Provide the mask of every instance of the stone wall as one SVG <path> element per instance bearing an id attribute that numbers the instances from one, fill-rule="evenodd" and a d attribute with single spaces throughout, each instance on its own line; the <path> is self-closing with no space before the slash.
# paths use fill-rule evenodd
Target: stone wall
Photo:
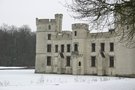
<path id="1" fill-rule="evenodd" d="M 62 31 L 62 14 L 56 14 L 54 19 L 36 19 L 37 30 L 36 47 L 36 67 L 35 72 L 40 73 L 53 73 L 76 74 L 81 75 L 85 74 L 94 75 L 113 75 L 113 76 L 117 75 L 124 76 L 135 75 L 135 69 L 134 71 L 135 65 L 135 48 L 130 49 L 130 48 L 125 47 L 122 43 L 120 43 L 115 31 L 110 32 L 94 33 L 90 33 L 89 31 L 89 27 L 87 24 L 83 23 L 77 23 L 72 25 L 72 31 Z M 110 68 L 110 57 L 114 57 L 114 66 Z M 95 67 L 91 66 L 92 62 L 91 57 L 94 56 L 96 57 L 95 63 Z M 51 56 L 51 64 L 49 67 L 47 64 L 47 56 Z M 70 62 L 70 66 L 66 66 L 67 64 L 67 56 L 70 56 L 71 58 Z M 114 50 L 110 52 L 110 43 L 114 43 Z M 51 52 L 47 52 L 47 45 L 50 44 L 51 46 Z M 105 47 L 104 46 L 105 50 L 101 52 L 101 43 L 104 43 Z M 95 42 L 95 50 L 93 53 L 91 44 Z M 67 52 L 67 44 L 70 44 L 70 52 Z M 55 52 L 55 45 L 58 45 L 58 52 Z M 61 52 L 61 45 L 64 45 L 64 52 Z M 78 51 L 74 51 L 75 49 L 75 44 L 77 44 Z M 51 34 L 51 38 L 49 41 L 48 38 L 48 34 Z M 63 57 L 60 57 L 62 53 Z M 102 54 L 104 54 L 104 58 L 103 56 Z"/>

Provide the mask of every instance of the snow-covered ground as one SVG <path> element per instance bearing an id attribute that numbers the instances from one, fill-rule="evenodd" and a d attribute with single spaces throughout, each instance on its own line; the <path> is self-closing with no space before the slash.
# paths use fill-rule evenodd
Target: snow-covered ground
<path id="1" fill-rule="evenodd" d="M 0 66 L 0 70 L 9 69 L 23 69 L 28 67 L 10 67 Z"/>
<path id="2" fill-rule="evenodd" d="M 109 77 L 91 76 L 84 76 L 70 75 L 66 75 L 48 74 L 35 74 L 33 69 L 22 69 L 20 70 L 0 70 L 0 90 L 135 90 L 135 79 L 133 78 L 127 78 Z"/>

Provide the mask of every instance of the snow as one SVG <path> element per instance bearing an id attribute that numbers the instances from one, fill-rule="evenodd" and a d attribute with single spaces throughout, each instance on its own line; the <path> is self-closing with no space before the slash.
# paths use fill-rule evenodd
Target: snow
<path id="1" fill-rule="evenodd" d="M 34 73 L 34 69 L 22 69 L 20 70 L 0 70 L 0 90 L 135 90 L 135 78 L 125 78 L 113 77 L 89 76 L 70 75 L 46 74 L 36 74 Z"/>
<path id="2" fill-rule="evenodd" d="M 16 69 L 27 68 L 25 67 L 10 67 L 0 66 L 0 70 L 3 69 L 1 70 L 6 69 Z"/>

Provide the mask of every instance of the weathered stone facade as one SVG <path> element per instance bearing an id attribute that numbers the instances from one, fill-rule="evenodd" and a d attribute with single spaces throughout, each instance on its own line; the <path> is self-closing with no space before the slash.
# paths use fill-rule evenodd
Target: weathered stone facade
<path id="1" fill-rule="evenodd" d="M 52 73 L 65 74 L 84 75 L 88 74 L 89 75 L 113 75 L 111 76 L 117 75 L 124 76 L 135 75 L 135 49 L 133 48 L 129 48 L 125 47 L 122 43 L 119 43 L 118 36 L 115 36 L 114 31 L 105 32 L 99 33 L 90 33 L 88 25 L 83 23 L 77 23 L 72 25 L 72 31 L 62 31 L 62 19 L 63 15 L 61 14 L 56 14 L 54 19 L 36 19 L 37 30 L 36 39 L 36 55 L 35 72 L 38 73 Z"/>

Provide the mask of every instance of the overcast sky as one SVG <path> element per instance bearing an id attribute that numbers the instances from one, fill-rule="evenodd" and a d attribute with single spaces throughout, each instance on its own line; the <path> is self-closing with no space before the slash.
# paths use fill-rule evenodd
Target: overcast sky
<path id="1" fill-rule="evenodd" d="M 47 18 L 45 19 L 49 18 L 51 18 L 49 19 L 54 18 L 54 14 L 58 13 L 62 13 L 63 15 L 63 29 L 66 30 L 70 30 L 71 28 L 71 24 L 76 22 L 80 22 L 82 21 L 74 20 L 71 16 L 71 12 L 69 12 L 68 13 L 67 8 L 64 7 L 65 1 L 68 1 L 69 4 L 71 1 L 72 0 L 0 0 L 0 25 L 2 25 L 4 23 L 10 25 L 20 26 L 23 25 L 29 25 L 31 29 L 35 31 L 36 29 L 35 20 L 36 16 L 38 18 Z"/>

